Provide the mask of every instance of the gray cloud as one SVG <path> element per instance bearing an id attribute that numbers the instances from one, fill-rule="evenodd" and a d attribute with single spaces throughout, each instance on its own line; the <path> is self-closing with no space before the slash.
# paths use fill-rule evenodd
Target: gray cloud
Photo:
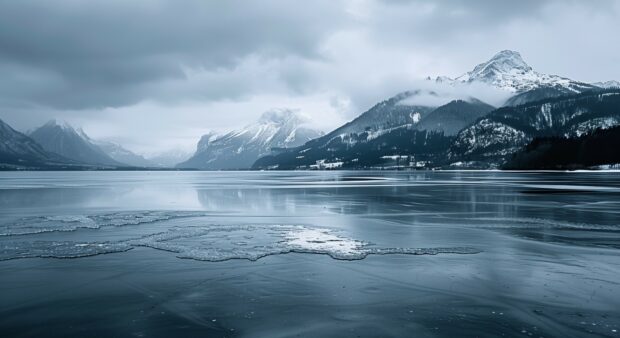
<path id="1" fill-rule="evenodd" d="M 256 54 L 276 59 L 293 55 L 303 58 L 318 58 L 317 47 L 325 36 L 340 26 L 343 13 L 329 1 L 314 1 L 310 7 L 300 11 L 299 4 L 288 1 L 208 1 L 192 0 L 179 2 L 170 0 L 138 1 L 103 0 L 87 1 L 68 0 L 60 1 L 23 0 L 25 1 L 0 1 L 0 62 L 5 74 L 12 74 L 13 95 L 22 94 L 23 99 L 59 108 L 74 108 L 120 106 L 133 103 L 150 95 L 142 89 L 149 89 L 158 81 L 183 80 L 186 75 L 183 69 L 215 70 L 235 68 L 245 57 Z M 29 78 L 40 77 L 43 81 L 35 84 L 19 75 L 26 71 L 34 74 Z"/>

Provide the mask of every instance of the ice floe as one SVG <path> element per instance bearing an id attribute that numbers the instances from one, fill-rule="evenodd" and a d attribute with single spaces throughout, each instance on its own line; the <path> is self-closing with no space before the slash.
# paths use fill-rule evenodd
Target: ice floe
<path id="1" fill-rule="evenodd" d="M 74 258 L 85 257 L 108 253 L 121 252 L 129 250 L 133 247 L 126 243 L 121 242 L 115 243 L 95 243 L 83 242 L 61 241 L 29 241 L 3 242 L 0 242 L 0 260 L 5 260 L 23 258 Z"/>
<path id="2" fill-rule="evenodd" d="M 99 241 L 44 241 L 39 239 L 40 235 L 22 236 L 6 236 L 0 243 L 0 260 L 37 257 L 51 258 L 73 258 L 126 251 L 136 247 L 146 247 L 174 253 L 176 257 L 206 261 L 222 261 L 234 259 L 243 259 L 254 261 L 266 256 L 291 253 L 323 254 L 339 260 L 359 260 L 371 255 L 403 254 L 408 255 L 431 255 L 447 253 L 458 254 L 471 254 L 481 252 L 477 249 L 466 247 L 444 248 L 401 248 L 379 247 L 365 241 L 348 237 L 340 231 L 316 226 L 283 224 L 206 224 L 203 218 L 189 224 L 164 226 L 160 232 L 140 235 L 115 235 L 102 241 L 98 235 Z M 97 229 L 104 226 L 120 226 L 130 224 L 148 223 L 172 217 L 170 213 L 146 212 L 80 217 L 43 217 L 36 219 L 46 226 L 38 225 L 34 227 L 18 227 L 10 232 L 4 231 L 4 235 L 31 233 L 35 231 L 68 231 L 82 227 Z M 193 213 L 175 213 L 174 217 L 198 216 Z M 52 229 L 48 228 L 51 222 L 56 226 Z"/>
<path id="3" fill-rule="evenodd" d="M 205 216 L 205 212 L 164 211 L 142 211 L 138 212 L 121 212 L 91 215 L 73 215 L 39 216 L 25 217 L 11 222 L 0 224 L 0 236 L 23 235 L 51 232 L 59 232 L 74 231 L 81 228 L 92 229 L 96 229 L 108 226 L 118 226 L 135 225 L 147 223 L 151 223 L 178 218 L 195 217 Z"/>

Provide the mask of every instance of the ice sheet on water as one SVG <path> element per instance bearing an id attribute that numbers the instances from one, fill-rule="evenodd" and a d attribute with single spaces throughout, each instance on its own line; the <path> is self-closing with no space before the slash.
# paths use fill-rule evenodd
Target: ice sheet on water
<path id="1" fill-rule="evenodd" d="M 257 260 L 266 256 L 296 252 L 301 253 L 326 254 L 335 259 L 346 260 L 359 260 L 373 254 L 385 255 L 390 254 L 432 255 L 443 253 L 470 254 L 481 252 L 474 248 L 463 247 L 451 248 L 378 248 L 369 243 L 346 237 L 333 230 L 299 225 L 245 225 L 241 226 L 209 225 L 210 226 L 177 228 L 166 232 L 146 237 L 132 242 L 132 245 L 144 246 L 176 253 L 177 257 L 208 261 L 221 261 L 233 259 L 240 259 Z"/>
<path id="2" fill-rule="evenodd" d="M 412 255 L 433 255 L 443 253 L 468 254 L 480 252 L 472 248 L 381 248 L 364 241 L 348 237 L 333 229 L 304 225 L 276 224 L 200 224 L 205 220 L 198 220 L 194 225 L 174 226 L 166 228 L 161 232 L 140 237 L 115 235 L 116 240 L 107 242 L 77 241 L 40 241 L 38 236 L 5 237 L 0 243 L 0 260 L 35 257 L 73 258 L 125 251 L 138 246 L 162 250 L 175 253 L 177 257 L 208 261 L 223 261 L 233 259 L 245 259 L 254 261 L 266 256 L 296 252 L 328 255 L 335 259 L 348 260 L 362 259 L 369 255 L 407 254 Z M 155 222 L 172 218 L 205 216 L 201 213 L 187 212 L 147 212 L 119 213 L 85 216 L 69 216 L 37 217 L 22 220 L 3 230 L 3 235 L 26 234 L 53 231 L 70 231 L 80 228 L 98 229 L 107 226 L 120 226 Z"/>
<path id="3" fill-rule="evenodd" d="M 21 258 L 75 258 L 91 256 L 107 253 L 121 252 L 129 250 L 133 247 L 126 243 L 121 242 L 115 243 L 97 243 L 83 242 L 61 241 L 20 241 L 18 242 L 0 242 L 0 260 L 5 260 Z"/>
<path id="4" fill-rule="evenodd" d="M 30 217 L 22 218 L 14 222 L 3 224 L 0 227 L 0 236 L 21 235 L 55 231 L 73 231 L 79 228 L 97 228 L 99 227 L 94 220 L 86 216 L 41 216 L 39 217 Z"/>
<path id="5" fill-rule="evenodd" d="M 88 215 L 73 215 L 39 216 L 25 217 L 12 222 L 0 224 L 0 236 L 23 235 L 51 232 L 55 232 L 74 231 L 81 228 L 97 229 L 101 227 L 135 225 L 168 220 L 176 218 L 195 217 L 205 216 L 206 214 L 202 212 L 172 211 L 134 211 L 130 212 L 122 212 Z"/>
<path id="6" fill-rule="evenodd" d="M 174 228 L 166 232 L 146 237 L 132 242 L 134 244 L 177 253 L 177 257 L 209 261 L 220 261 L 232 259 L 241 259 L 256 260 L 264 256 L 294 252 L 315 253 L 327 254 L 337 259 L 356 259 L 363 258 L 365 243 L 336 234 L 327 229 L 311 228 L 299 225 L 207 225 L 198 227 Z"/>

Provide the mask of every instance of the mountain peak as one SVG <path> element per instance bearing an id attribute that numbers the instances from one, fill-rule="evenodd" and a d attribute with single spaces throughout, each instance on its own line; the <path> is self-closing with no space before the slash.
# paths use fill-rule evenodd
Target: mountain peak
<path id="1" fill-rule="evenodd" d="M 595 88 L 595 85 L 588 84 L 555 75 L 540 73 L 532 69 L 523 59 L 519 52 L 511 50 L 502 50 L 491 57 L 488 61 L 478 64 L 473 70 L 453 79 L 445 77 L 436 77 L 435 82 L 449 85 L 479 83 L 517 94 L 523 93 L 531 90 L 543 88 L 550 88 L 559 93 L 578 93 Z"/>
<path id="2" fill-rule="evenodd" d="M 478 65 L 470 72 L 465 75 L 470 82 L 473 79 L 485 82 L 492 82 L 503 79 L 507 76 L 524 75 L 527 73 L 532 72 L 532 68 L 524 61 L 519 52 L 508 50 L 503 50 L 494 55 L 491 59 Z"/>

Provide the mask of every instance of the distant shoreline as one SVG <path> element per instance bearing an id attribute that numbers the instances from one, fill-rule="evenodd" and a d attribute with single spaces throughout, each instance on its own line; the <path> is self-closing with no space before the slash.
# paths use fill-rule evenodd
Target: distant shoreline
<path id="1" fill-rule="evenodd" d="M 58 169 L 52 169 L 48 168 L 40 169 L 10 169 L 0 168 L 0 172 L 325 172 L 345 172 L 349 171 L 370 172 L 522 172 L 566 172 L 573 173 L 578 172 L 591 173 L 602 172 L 607 173 L 620 172 L 620 169 L 504 169 L 415 169 L 411 170 L 407 169 L 341 169 L 311 170 L 298 169 L 290 170 L 266 170 L 244 169 L 213 170 L 195 169 L 181 168 L 183 169 L 171 168 L 110 168 L 88 169 L 70 169 L 66 168 Z"/>

